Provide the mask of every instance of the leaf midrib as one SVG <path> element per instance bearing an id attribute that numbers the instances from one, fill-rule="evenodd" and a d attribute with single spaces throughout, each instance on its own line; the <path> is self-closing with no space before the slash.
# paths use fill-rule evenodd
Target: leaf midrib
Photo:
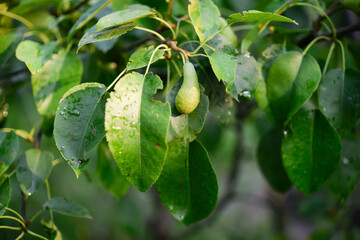
<path id="1" fill-rule="evenodd" d="M 95 111 L 97 107 L 99 102 L 100 102 L 102 95 L 103 97 L 104 91 L 98 98 L 94 107 L 87 122 L 85 130 L 83 133 L 80 144 L 80 146 L 78 150 L 78 156 L 80 156 L 81 149 L 83 149 L 83 144 L 85 136 L 86 131 L 87 132 L 89 125 L 90 121 L 91 121 Z M 86 151 L 84 149 L 84 155 Z M 86 89 L 82 90 L 82 91 L 86 91 L 84 90 Z M 105 89 L 104 87 L 103 89 Z M 81 160 L 83 160 L 82 158 Z"/>

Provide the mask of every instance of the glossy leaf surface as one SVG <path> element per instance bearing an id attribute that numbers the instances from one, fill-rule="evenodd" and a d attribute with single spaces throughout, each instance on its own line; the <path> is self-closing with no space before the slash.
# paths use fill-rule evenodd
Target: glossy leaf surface
<path id="1" fill-rule="evenodd" d="M 170 105 L 152 99 L 157 89 L 162 89 L 162 82 L 159 77 L 150 73 L 145 76 L 135 72 L 133 72 L 122 77 L 115 86 L 115 91 L 111 93 L 106 105 L 105 120 L 106 137 L 112 154 L 121 171 L 127 178 L 132 183 L 141 191 L 147 191 L 160 175 L 164 162 L 165 154 L 167 149 L 166 142 L 166 138 L 170 120 Z"/>
<path id="2" fill-rule="evenodd" d="M 355 139 L 342 139 L 342 155 L 340 163 L 338 167 L 330 177 L 327 182 L 327 186 L 336 198 L 342 203 L 347 199 L 354 190 L 360 178 L 360 142 Z"/>
<path id="3" fill-rule="evenodd" d="M 284 16 L 272 13 L 258 11 L 256 10 L 251 10 L 247 11 L 243 11 L 242 13 L 236 13 L 229 16 L 228 20 L 227 20 L 229 24 L 231 24 L 239 22 L 244 22 L 255 21 L 259 22 L 276 21 L 287 22 L 297 24 L 294 20 L 291 19 Z"/>
<path id="4" fill-rule="evenodd" d="M 78 46 L 78 50 L 83 46 L 87 44 L 97 42 L 109 40 L 116 38 L 126 33 L 131 30 L 135 27 L 135 25 L 131 23 L 123 25 L 122 25 L 118 27 L 102 30 L 104 31 L 95 32 L 95 28 L 94 26 L 88 30 L 80 40 Z"/>
<path id="5" fill-rule="evenodd" d="M 321 189 L 328 177 L 332 174 L 339 164 L 341 153 L 341 144 L 338 136 L 323 114 L 319 110 L 303 111 L 297 113 L 289 123 L 289 127 L 282 142 L 282 160 L 286 171 L 290 179 L 299 190 L 305 194 L 308 194 Z"/>
<path id="6" fill-rule="evenodd" d="M 208 39 L 216 33 L 219 29 L 221 24 L 220 21 L 220 14 L 219 10 L 215 4 L 210 0 L 191 0 L 188 6 L 188 10 L 189 16 L 197 34 L 201 42 Z"/>
<path id="7" fill-rule="evenodd" d="M 51 59 L 53 51 L 57 44 L 57 42 L 53 41 L 51 41 L 43 45 L 40 44 L 36 42 L 29 40 L 25 40 L 19 44 L 16 50 L 16 57 L 20 60 L 24 62 L 27 66 L 32 74 L 39 72 L 46 62 Z"/>
<path id="8" fill-rule="evenodd" d="M 104 123 L 105 107 L 106 99 L 105 95 L 106 88 L 103 84 L 93 83 L 84 83 L 74 87 L 65 93 L 59 104 L 55 119 L 54 128 L 54 136 L 56 144 L 63 157 L 71 166 L 78 177 L 84 168 L 88 161 L 88 154 L 102 139 L 105 135 Z"/>
<path id="9" fill-rule="evenodd" d="M 89 8 L 88 8 L 86 12 L 81 15 L 81 16 L 75 23 L 70 30 L 68 34 L 68 39 L 71 39 L 74 34 L 78 31 L 80 26 L 89 21 L 94 13 L 100 8 L 102 8 L 108 4 L 109 2 L 106 0 L 99 0 L 93 5 Z"/>
<path id="10" fill-rule="evenodd" d="M 181 138 L 176 138 L 170 142 L 164 168 L 160 177 L 155 187 L 159 193 L 160 198 L 163 203 L 175 218 L 187 225 L 197 222 L 207 217 L 215 207 L 217 201 L 218 189 L 217 179 L 207 153 L 203 146 L 197 141 L 189 142 Z"/>
<path id="11" fill-rule="evenodd" d="M 300 108 L 312 95 L 315 90 L 316 90 L 321 78 L 321 73 L 320 68 L 314 58 L 307 54 L 304 56 L 299 52 L 292 51 L 283 54 L 278 57 L 271 66 L 267 75 L 267 96 L 272 114 L 274 118 L 279 125 L 280 126 L 288 121 Z"/>
<path id="12" fill-rule="evenodd" d="M 285 193 L 291 188 L 292 184 L 285 170 L 282 162 L 281 153 L 281 145 L 283 134 L 279 129 L 274 128 L 267 132 L 262 138 L 259 144 L 258 149 L 258 162 L 261 170 L 264 176 L 273 189 L 281 193 Z"/>
<path id="13" fill-rule="evenodd" d="M 130 70 L 142 68 L 147 66 L 150 61 L 151 55 L 152 55 L 154 50 L 154 46 L 150 46 L 152 47 L 138 49 L 137 51 L 136 51 L 131 55 L 127 64 L 127 69 Z M 153 63 L 160 59 L 164 54 L 164 50 L 163 49 L 159 49 L 154 55 L 152 62 Z"/>
<path id="14" fill-rule="evenodd" d="M 28 149 L 20 159 L 16 167 L 16 174 L 17 178 L 20 183 L 20 187 L 24 193 L 30 196 L 40 188 L 44 182 L 49 176 L 51 172 L 52 168 L 52 163 L 54 158 L 52 153 L 35 149 Z"/>
<path id="15" fill-rule="evenodd" d="M 353 128 L 356 124 L 360 117 L 360 71 L 351 69 L 347 69 L 344 76 L 342 69 L 333 69 L 326 73 L 319 87 L 319 102 L 320 108 L 333 126 L 342 133 L 347 130 Z"/>
<path id="16" fill-rule="evenodd" d="M 82 63 L 78 56 L 72 53 L 67 53 L 64 51 L 62 51 L 57 54 L 54 54 L 52 59 L 45 64 L 41 71 L 32 75 L 32 82 L 33 92 L 37 108 L 40 114 L 45 115 L 55 114 L 58 104 L 64 93 L 74 86 L 79 85 L 83 71 Z"/>
<path id="17" fill-rule="evenodd" d="M 5 172 L 15 160 L 18 152 L 19 150 L 19 140 L 17 135 L 13 132 L 7 133 L 0 131 L 0 176 L 5 173 Z"/>
<path id="18" fill-rule="evenodd" d="M 260 75 L 257 65 L 256 60 L 252 57 L 247 54 L 242 55 L 238 56 L 232 56 L 228 54 L 224 53 L 213 53 L 209 58 L 212 68 L 215 74 L 219 80 L 223 80 L 227 88 L 227 90 L 237 101 L 239 95 L 248 98 L 252 98 L 254 94 Z"/>
<path id="19" fill-rule="evenodd" d="M 109 28 L 113 28 L 122 25 L 131 23 L 138 19 L 151 16 L 155 14 L 149 7 L 142 5 L 132 5 L 126 9 L 109 14 L 99 19 L 99 20 L 95 26 L 96 30 L 95 32 L 99 32 Z"/>
<path id="20" fill-rule="evenodd" d="M 51 210 L 58 213 L 70 216 L 77 217 L 92 219 L 92 218 L 88 210 L 83 206 L 67 198 L 55 197 L 56 198 L 52 198 L 44 203 L 43 208 L 46 210 L 50 209 Z"/>

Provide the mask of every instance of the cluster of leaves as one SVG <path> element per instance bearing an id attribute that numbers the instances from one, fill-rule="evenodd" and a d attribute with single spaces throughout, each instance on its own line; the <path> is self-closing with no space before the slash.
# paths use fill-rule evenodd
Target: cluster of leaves
<path id="1" fill-rule="evenodd" d="M 297 22 L 279 14 L 294 6 L 306 6 L 324 12 L 320 6 L 298 1 L 270 4 L 262 12 L 253 10 L 232 14 L 225 20 L 212 0 L 170 1 L 167 10 L 138 4 L 127 4 L 115 0 L 111 8 L 107 7 L 112 1 L 100 0 L 84 9 L 81 16 L 67 15 L 64 9 L 70 9 L 57 0 L 50 1 L 30 0 L 16 4 L 0 4 L 1 21 L 8 27 L 0 37 L 0 67 L 13 66 L 12 56 L 25 63 L 31 74 L 32 91 L 38 112 L 43 118 L 39 133 L 34 137 L 35 128 L 29 133 L 22 130 L 4 129 L 0 134 L 0 214 L 8 208 L 11 192 L 8 179 L 15 172 L 24 194 L 28 197 L 46 183 L 52 169 L 59 161 L 54 159 L 53 153 L 40 149 L 39 142 L 42 134 L 53 137 L 60 153 L 79 177 L 90 159 L 91 151 L 97 147 L 97 173 L 107 189 L 118 197 L 124 196 L 131 182 L 139 191 L 146 191 L 155 184 L 161 200 L 175 218 L 187 225 L 197 222 L 207 217 L 216 206 L 218 195 L 217 178 L 206 150 L 195 137 L 202 129 L 209 110 L 223 123 L 231 121 L 234 101 L 248 101 L 254 98 L 273 126 L 263 137 L 258 148 L 259 166 L 271 186 L 284 194 L 294 185 L 305 195 L 321 189 L 325 183 L 341 202 L 350 195 L 359 179 L 359 156 L 353 130 L 360 118 L 360 71 L 345 68 L 345 50 L 334 29 L 332 37 L 322 36 L 314 39 L 305 50 L 292 45 L 270 44 L 257 59 L 250 54 L 249 49 L 259 36 L 277 34 L 285 39 L 293 33 L 279 26 L 279 32 L 274 31 L 274 26 L 269 27 L 270 22 L 285 22 L 290 25 Z M 82 59 L 89 53 L 107 52 L 116 46 L 118 38 L 131 30 L 141 31 L 152 36 L 141 35 L 143 45 L 136 50 L 120 68 L 111 63 L 105 67 L 122 71 L 113 81 L 104 80 L 106 73 L 95 72 L 101 61 L 91 64 L 92 59 L 86 61 L 90 66 L 84 66 Z M 182 83 L 181 65 L 188 59 L 196 65 L 201 86 L 200 104 L 191 114 L 180 114 L 175 106 L 175 99 Z M 67 199 L 49 197 L 43 208 L 72 216 L 91 217 L 86 209 Z M 326 62 L 321 69 L 317 60 L 308 51 L 318 40 L 328 40 L 331 44 Z M 231 25 L 242 22 L 253 22 L 240 45 Z M 342 51 L 342 64 L 327 71 L 334 49 L 339 47 Z M 50 6 L 53 12 L 41 10 L 48 22 L 35 23 L 30 11 L 36 8 L 45 9 Z M 18 136 L 34 143 L 34 148 L 21 152 Z M 9 29 L 17 24 L 10 19 L 22 22 L 28 29 L 17 27 L 16 31 Z M 45 225 L 56 231 L 54 223 L 43 220 Z M 184 7 L 172 11 L 171 4 Z M 219 82 L 211 82 L 208 78 L 217 78 Z M 62 37 L 65 28 L 67 37 Z M 112 156 L 117 166 L 111 162 Z M 77 49 L 72 46 L 78 42 Z"/>

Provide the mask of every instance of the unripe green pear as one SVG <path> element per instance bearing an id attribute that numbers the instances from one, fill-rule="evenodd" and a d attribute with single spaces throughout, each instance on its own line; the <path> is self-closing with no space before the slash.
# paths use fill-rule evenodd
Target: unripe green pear
<path id="1" fill-rule="evenodd" d="M 175 105 L 177 109 L 180 113 L 189 114 L 195 110 L 198 105 L 200 101 L 200 91 L 199 84 L 196 72 L 194 67 L 192 63 L 188 61 L 186 61 L 183 68 L 184 72 L 183 82 L 177 94 L 175 101 Z"/>

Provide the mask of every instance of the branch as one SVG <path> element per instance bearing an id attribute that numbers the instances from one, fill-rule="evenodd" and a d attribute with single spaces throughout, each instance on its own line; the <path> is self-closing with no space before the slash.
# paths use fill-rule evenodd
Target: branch
<path id="1" fill-rule="evenodd" d="M 360 31 L 360 22 L 359 22 L 356 24 L 344 27 L 337 29 L 337 34 L 338 38 L 354 32 Z M 311 37 L 313 38 L 305 38 L 299 42 L 299 46 L 302 47 L 303 47 L 307 45 L 314 39 L 321 36 L 331 37 L 333 36 L 333 32 L 328 32 L 330 33 L 322 34 L 318 34 Z"/>
<path id="2" fill-rule="evenodd" d="M 317 34 L 321 27 L 322 22 L 325 18 L 325 16 L 323 15 L 319 15 L 317 19 L 315 20 L 313 24 L 313 28 L 311 32 L 305 37 L 301 40 L 299 42 L 299 46 L 302 47 L 303 47 L 309 43 L 315 38 L 320 35 Z M 340 3 L 340 0 L 337 0 L 333 2 L 333 3 L 326 12 L 327 15 L 329 16 L 333 14 L 342 9 L 343 9 L 343 7 Z"/>

